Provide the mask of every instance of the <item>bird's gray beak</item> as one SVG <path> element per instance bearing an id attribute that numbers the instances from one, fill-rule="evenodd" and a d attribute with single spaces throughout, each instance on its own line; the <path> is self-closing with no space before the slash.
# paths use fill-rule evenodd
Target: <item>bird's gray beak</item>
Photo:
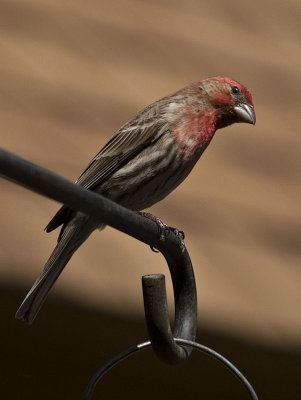
<path id="1" fill-rule="evenodd" d="M 256 122 L 256 118 L 254 108 L 251 106 L 246 104 L 242 104 L 238 106 L 233 107 L 238 117 L 241 122 L 249 123 L 254 125 Z"/>

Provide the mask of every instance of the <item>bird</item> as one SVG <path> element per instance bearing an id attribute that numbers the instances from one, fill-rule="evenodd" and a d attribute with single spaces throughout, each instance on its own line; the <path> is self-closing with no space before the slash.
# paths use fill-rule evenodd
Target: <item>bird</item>
<path id="1" fill-rule="evenodd" d="M 226 77 L 216 76 L 195 82 L 153 103 L 142 110 L 115 132 L 111 138 L 88 165 L 75 183 L 104 196 L 134 211 L 141 211 L 160 201 L 178 186 L 189 174 L 211 141 L 217 130 L 235 123 L 255 124 L 256 120 L 252 95 L 246 87 L 238 82 Z M 45 229 L 48 233 L 62 225 L 57 244 L 45 265 L 43 270 L 17 311 L 16 318 L 32 324 L 53 285 L 74 253 L 95 229 L 103 229 L 105 225 L 78 211 L 70 209 L 67 205 L 63 205 L 51 220 Z"/>

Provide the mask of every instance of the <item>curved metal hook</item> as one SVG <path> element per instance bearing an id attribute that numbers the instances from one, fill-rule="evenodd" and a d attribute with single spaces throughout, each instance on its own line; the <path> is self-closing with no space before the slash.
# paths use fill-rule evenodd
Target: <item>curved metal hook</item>
<path id="1" fill-rule="evenodd" d="M 243 374 L 228 360 L 220 354 L 210 348 L 195 342 L 181 339 L 175 338 L 175 342 L 180 345 L 189 347 L 194 348 L 201 352 L 206 354 L 218 361 L 231 371 L 241 382 L 243 384 L 252 400 L 259 400 L 256 393 L 252 386 Z M 122 361 L 131 355 L 141 350 L 143 350 L 153 345 L 151 342 L 145 342 L 140 344 L 133 346 L 120 353 L 114 357 L 101 367 L 95 374 L 90 381 L 87 388 L 85 393 L 84 400 L 90 400 L 92 396 L 94 390 L 97 384 L 102 377 L 111 369 L 121 361 Z"/>
<path id="2" fill-rule="evenodd" d="M 192 267 L 190 263 L 184 263 L 177 269 L 173 262 L 171 266 L 169 263 L 173 283 L 175 303 L 175 319 L 173 333 L 170 324 L 164 275 L 158 274 L 144 276 L 142 279 L 145 314 L 149 336 L 154 350 L 159 359 L 166 363 L 175 365 L 185 362 L 193 349 L 181 346 L 176 343 L 174 337 L 177 337 L 193 341 L 195 339 L 197 326 L 197 306 L 195 282 Z"/>
<path id="3" fill-rule="evenodd" d="M 188 356 L 187 352 L 180 346 L 175 343 L 170 324 L 167 300 L 166 296 L 165 279 L 164 275 L 157 274 L 155 275 L 149 275 L 142 277 L 145 315 L 149 337 L 154 351 L 161 361 L 171 364 L 177 364 L 185 361 Z"/>

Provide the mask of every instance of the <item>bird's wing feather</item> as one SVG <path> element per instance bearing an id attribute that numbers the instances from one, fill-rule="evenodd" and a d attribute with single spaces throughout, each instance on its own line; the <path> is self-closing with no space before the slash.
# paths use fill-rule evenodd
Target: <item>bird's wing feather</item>
<path id="1" fill-rule="evenodd" d="M 93 159 L 77 180 L 76 183 L 88 189 L 92 189 L 104 181 L 115 172 L 124 165 L 144 148 L 157 139 L 168 129 L 166 122 L 161 116 L 155 104 L 148 107 L 117 131 L 109 141 Z"/>

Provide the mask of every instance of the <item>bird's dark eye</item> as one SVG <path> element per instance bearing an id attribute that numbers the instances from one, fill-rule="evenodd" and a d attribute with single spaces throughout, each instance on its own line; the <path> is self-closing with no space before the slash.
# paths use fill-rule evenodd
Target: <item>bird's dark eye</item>
<path id="1" fill-rule="evenodd" d="M 232 93 L 236 95 L 239 94 L 240 94 L 240 90 L 237 86 L 233 86 L 232 89 Z"/>

